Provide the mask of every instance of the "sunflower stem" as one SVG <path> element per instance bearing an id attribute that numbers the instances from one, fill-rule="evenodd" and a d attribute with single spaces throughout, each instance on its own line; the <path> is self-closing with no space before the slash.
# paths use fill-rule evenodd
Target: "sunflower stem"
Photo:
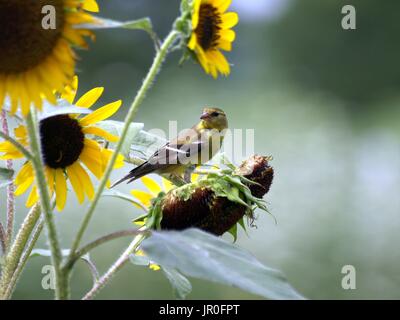
<path id="1" fill-rule="evenodd" d="M 19 279 L 25 266 L 28 259 L 42 231 L 44 226 L 44 222 L 42 218 L 40 220 L 33 231 L 32 232 L 32 236 L 27 245 L 26 244 L 26 249 L 21 257 L 17 267 L 11 279 L 7 289 L 5 293 L 5 297 L 6 299 L 10 299 L 15 289 L 17 282 Z"/>
<path id="2" fill-rule="evenodd" d="M 23 252 L 31 234 L 36 224 L 40 217 L 41 213 L 40 206 L 36 204 L 29 212 L 25 218 L 8 253 L 7 253 L 3 267 L 0 282 L 0 298 L 1 300 L 9 298 L 9 296 L 7 293 L 10 289 L 10 284 L 19 263 L 20 263 Z"/>
<path id="3" fill-rule="evenodd" d="M 54 219 L 50 196 L 44 171 L 44 165 L 42 161 L 40 143 L 40 138 L 37 130 L 38 126 L 36 115 L 36 111 L 33 107 L 26 120 L 28 133 L 30 142 L 30 147 L 33 154 L 32 162 L 35 173 L 37 186 L 40 198 L 40 202 L 44 217 L 47 233 L 48 240 L 51 252 L 51 258 L 53 266 L 55 270 L 55 279 L 56 289 L 55 295 L 56 299 L 69 299 L 69 292 L 67 276 L 63 274 L 61 266 L 62 260 L 62 252 L 60 246 Z"/>
<path id="4" fill-rule="evenodd" d="M 14 183 L 10 183 L 7 187 L 6 194 L 7 192 L 7 216 L 6 231 L 5 246 L 5 250 L 7 251 L 12 241 L 14 229 L 15 219 L 15 197 L 14 193 L 15 189 Z M 6 114 L 3 109 L 1 113 L 2 129 L 5 135 L 9 135 L 9 129 Z M 13 161 L 10 159 L 6 161 L 6 168 L 13 171 Z"/>
<path id="5" fill-rule="evenodd" d="M 179 37 L 179 32 L 172 30 L 165 39 L 155 57 L 151 67 L 143 82 L 143 83 L 132 103 L 125 119 L 124 126 L 118 143 L 100 182 L 93 200 L 90 205 L 85 215 L 72 246 L 66 265 L 69 265 L 69 261 L 73 259 L 91 219 L 103 191 L 106 185 L 123 144 L 129 131 L 129 127 L 135 116 L 148 91 L 151 87 L 157 74 L 158 74 L 165 59 L 175 41 Z"/>
<path id="6" fill-rule="evenodd" d="M 66 264 L 65 268 L 69 268 L 81 257 L 88 253 L 92 250 L 106 243 L 119 238 L 131 236 L 136 236 L 141 233 L 140 231 L 136 230 L 120 230 L 122 231 L 117 231 L 103 236 L 85 245 L 78 250 L 77 251 L 73 259 L 70 261 L 68 267 Z"/>
<path id="7" fill-rule="evenodd" d="M 142 233 L 137 235 L 127 248 L 105 274 L 97 281 L 93 287 L 81 300 L 92 300 L 95 296 L 111 279 L 129 260 L 129 256 L 135 252 L 138 248 L 142 241 L 146 239 L 148 235 L 147 233 Z"/>

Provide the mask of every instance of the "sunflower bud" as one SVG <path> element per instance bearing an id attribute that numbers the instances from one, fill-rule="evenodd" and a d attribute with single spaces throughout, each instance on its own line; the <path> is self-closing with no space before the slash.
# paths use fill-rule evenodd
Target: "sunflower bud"
<path id="1" fill-rule="evenodd" d="M 251 207 L 259 201 L 269 190 L 273 180 L 274 169 L 268 165 L 269 158 L 255 155 L 243 162 L 241 166 L 233 173 L 233 176 L 221 178 L 221 181 L 208 178 L 202 183 L 187 185 L 184 189 L 178 188 L 166 194 L 161 203 L 162 219 L 160 225 L 161 229 L 170 230 L 180 230 L 192 227 L 196 227 L 216 235 L 221 235 L 230 230 L 246 215 L 253 219 Z M 228 192 L 224 196 L 221 192 L 221 188 Z M 233 177 L 239 177 L 238 180 L 230 179 Z M 226 181 L 230 181 L 230 183 L 223 184 Z M 244 181 L 243 184 L 239 181 Z"/>

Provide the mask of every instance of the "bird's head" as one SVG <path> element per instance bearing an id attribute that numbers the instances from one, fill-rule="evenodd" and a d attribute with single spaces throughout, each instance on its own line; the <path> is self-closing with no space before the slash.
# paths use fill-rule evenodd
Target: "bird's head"
<path id="1" fill-rule="evenodd" d="M 200 123 L 200 127 L 204 128 L 205 129 L 215 129 L 221 131 L 228 128 L 228 123 L 226 115 L 224 111 L 218 108 L 215 108 L 207 107 L 203 109 L 203 112 L 200 118 L 201 119 Z"/>

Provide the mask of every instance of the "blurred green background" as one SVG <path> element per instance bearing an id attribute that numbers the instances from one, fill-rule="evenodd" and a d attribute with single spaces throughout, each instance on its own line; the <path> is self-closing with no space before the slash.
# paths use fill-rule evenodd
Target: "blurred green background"
<path id="1" fill-rule="evenodd" d="M 400 299 L 400 293 L 400 158 L 400 44 L 399 1 L 354 0 L 350 1 L 286 0 L 233 0 L 233 8 L 241 17 L 233 52 L 227 55 L 233 66 L 230 78 L 215 80 L 205 75 L 199 66 L 190 61 L 182 68 L 178 67 L 180 53 L 172 54 L 136 117 L 136 121 L 145 123 L 145 129 L 159 128 L 168 130 L 168 120 L 177 120 L 181 129 L 193 125 L 204 105 L 217 105 L 228 113 L 231 128 L 255 129 L 255 149 L 258 154 L 273 155 L 276 178 L 267 198 L 270 210 L 279 221 L 276 226 L 272 218 L 261 213 L 255 229 L 251 229 L 248 236 L 241 232 L 237 244 L 249 250 L 263 263 L 284 271 L 293 287 L 309 299 Z M 88 52 L 79 52 L 80 94 L 95 86 L 104 86 L 106 90 L 101 102 L 107 102 L 122 98 L 125 103 L 117 118 L 122 119 L 150 64 L 154 53 L 151 41 L 144 32 L 127 30 L 97 31 L 97 39 Z M 170 299 L 172 295 L 169 283 L 161 273 L 128 264 L 97 297 L 103 299 Z M 119 20 L 127 20 L 150 16 L 159 35 L 165 36 L 178 13 L 179 0 L 104 0 L 99 2 L 102 16 Z M 130 226 L 130 220 L 140 212 L 127 203 L 103 198 L 85 240 L 91 240 L 100 235 Z M 52 292 L 41 288 L 41 268 L 49 262 L 44 258 L 34 258 L 29 263 L 15 294 L 18 299 L 46 299 L 52 297 Z M 193 291 L 189 299 L 247 299 L 256 297 L 236 289 L 193 279 Z M 57 215 L 63 247 L 67 248 L 80 223 L 85 206 L 78 206 L 74 198 L 63 213 Z M 129 239 L 114 242 L 94 251 L 92 255 L 100 271 L 104 272 L 123 250 Z M 91 287 L 91 276 L 84 263 L 79 263 L 72 280 L 73 298 L 79 298 Z M 341 8 L 348 3 L 354 5 L 357 12 L 357 30 L 343 30 L 341 26 Z M 341 286 L 341 268 L 349 264 L 355 266 L 357 273 L 357 290 L 343 290 Z M 139 181 L 130 186 L 121 186 L 123 191 L 142 187 Z M 113 179 L 128 171 L 127 167 L 115 173 Z M 24 205 L 21 200 L 18 204 L 21 213 Z M 45 247 L 45 240 L 42 236 L 40 246 Z"/>

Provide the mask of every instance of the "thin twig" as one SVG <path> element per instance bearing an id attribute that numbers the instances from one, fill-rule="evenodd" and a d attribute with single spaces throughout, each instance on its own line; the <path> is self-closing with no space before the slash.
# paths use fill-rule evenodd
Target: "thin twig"
<path id="1" fill-rule="evenodd" d="M 15 187 L 14 183 L 10 183 L 7 187 L 7 207 L 6 240 L 6 250 L 8 249 L 12 241 L 14 229 L 15 217 L 15 197 L 14 193 L 15 191 Z M 6 114 L 3 109 L 1 113 L 2 129 L 5 135 L 9 135 L 9 129 Z M 13 161 L 9 158 L 6 162 L 6 168 L 13 171 Z"/>
<path id="2" fill-rule="evenodd" d="M 93 287 L 82 299 L 85 300 L 92 300 L 95 296 L 111 279 L 129 260 L 129 256 L 135 252 L 138 248 L 142 241 L 147 237 L 147 233 L 143 233 L 136 236 L 129 246 L 121 255 L 118 259 L 104 275 L 97 281 Z"/>
<path id="3" fill-rule="evenodd" d="M 121 230 L 123 231 L 118 231 L 101 237 L 85 245 L 78 250 L 71 261 L 70 261 L 68 265 L 64 266 L 67 268 L 71 268 L 74 263 L 81 257 L 89 252 L 93 249 L 105 243 L 122 237 L 133 236 L 140 234 L 141 232 L 137 230 Z"/>

